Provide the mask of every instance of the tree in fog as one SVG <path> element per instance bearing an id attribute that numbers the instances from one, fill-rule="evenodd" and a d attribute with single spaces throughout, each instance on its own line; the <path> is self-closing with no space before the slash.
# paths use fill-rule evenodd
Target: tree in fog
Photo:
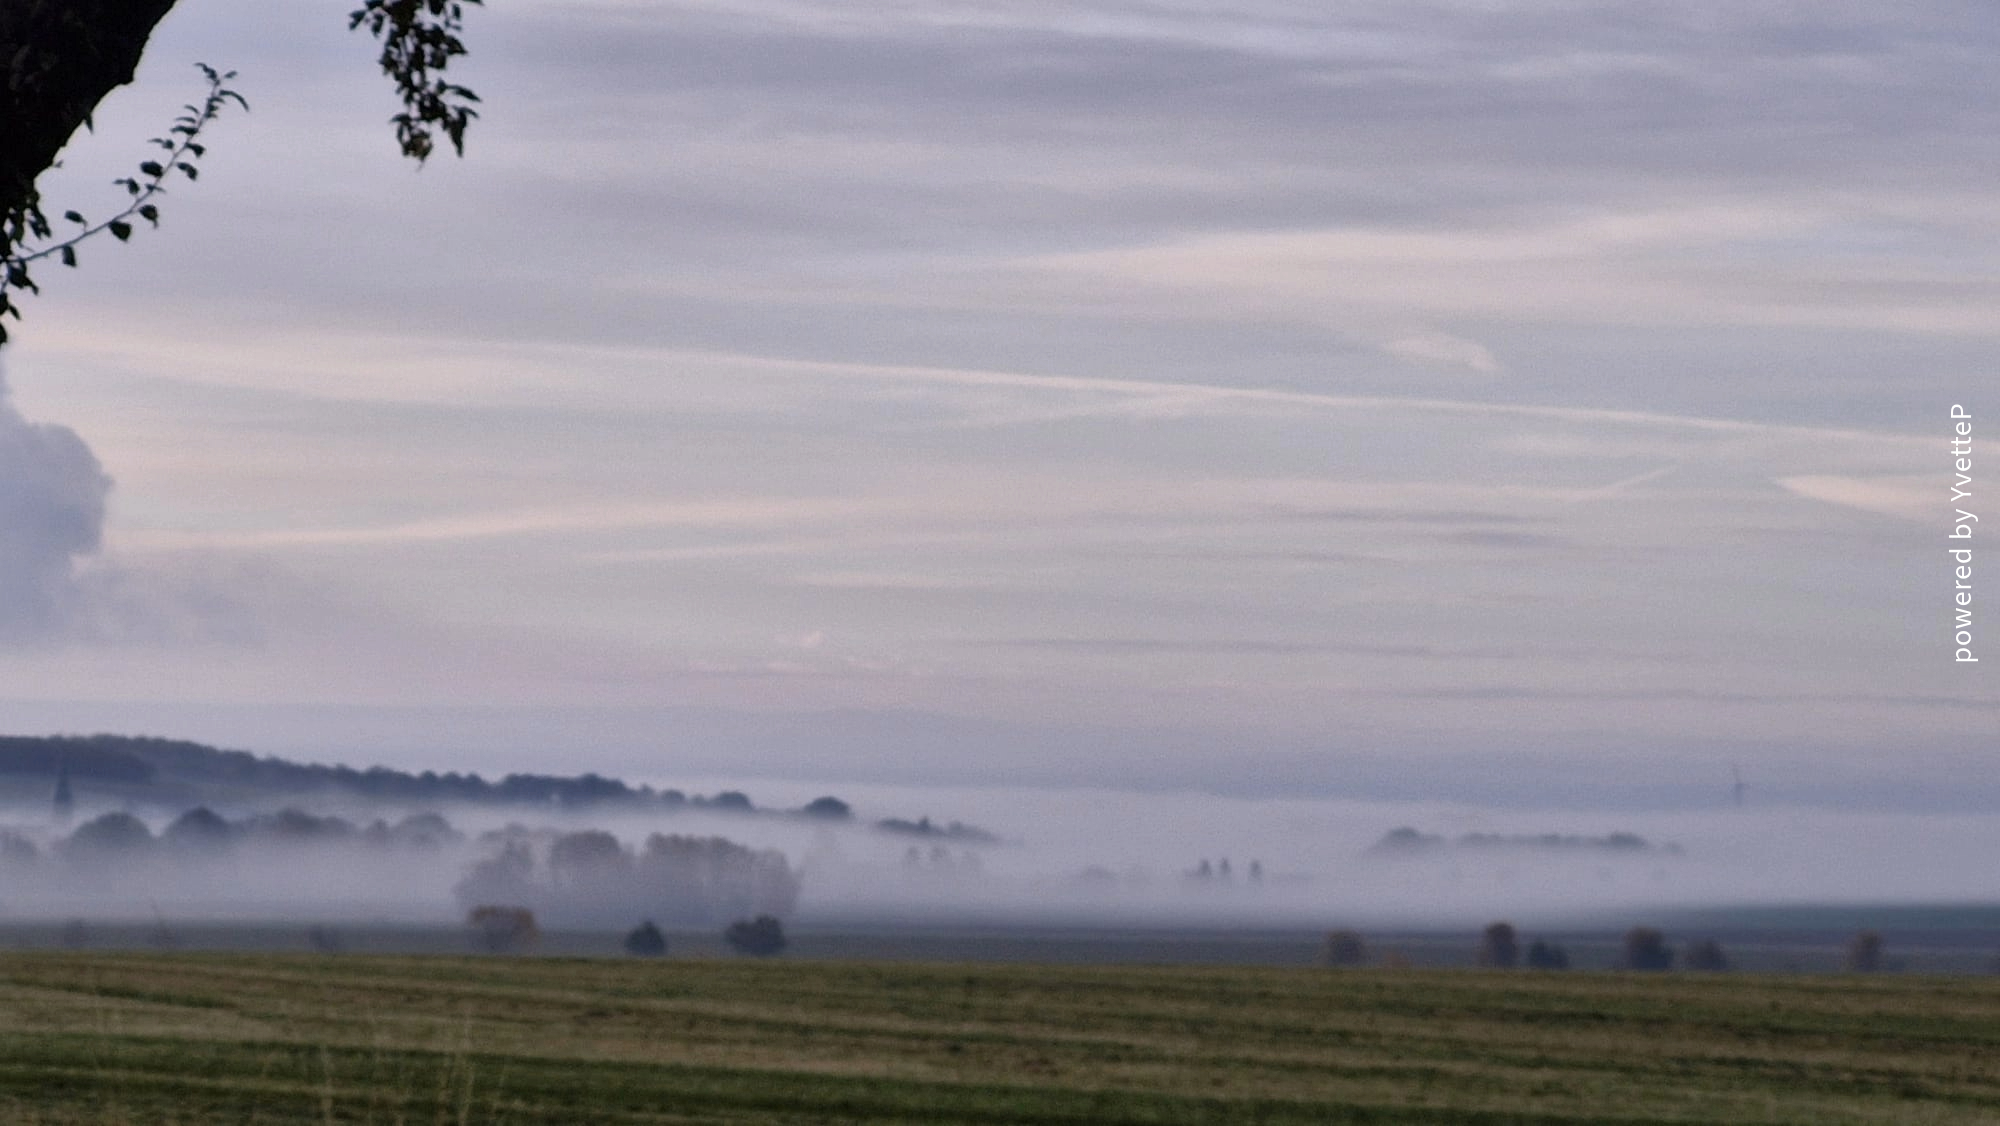
<path id="1" fill-rule="evenodd" d="M 809 817 L 828 820 L 846 821 L 852 819 L 851 807 L 845 802 L 835 797 L 827 796 L 815 799 L 800 810 L 801 814 Z"/>
<path id="2" fill-rule="evenodd" d="M 1688 947 L 1684 959 L 1684 964 L 1687 969 L 1694 971 L 1721 972 L 1729 969 L 1728 960 L 1719 942 L 1712 938 L 1692 942 Z"/>
<path id="3" fill-rule="evenodd" d="M 783 951 L 787 943 L 780 920 L 770 915 L 760 915 L 752 919 L 740 919 L 729 926 L 724 933 L 725 942 L 739 953 L 755 956 L 773 956 Z"/>
<path id="4" fill-rule="evenodd" d="M 161 835 L 161 840 L 181 853 L 201 853 L 218 851 L 226 847 L 235 837 L 235 831 L 225 819 L 203 805 L 188 810 L 168 825 Z"/>
<path id="5" fill-rule="evenodd" d="M 1483 932 L 1476 963 L 1482 967 L 1509 969 L 1518 965 L 1519 955 L 1516 932 L 1511 924 L 1501 921 L 1490 924 Z"/>
<path id="6" fill-rule="evenodd" d="M 629 875 L 633 860 L 614 835 L 601 830 L 588 830 L 566 834 L 556 839 L 549 847 L 547 866 L 550 878 L 558 887 L 590 888 L 621 882 Z"/>
<path id="7" fill-rule="evenodd" d="M 1881 934 L 1872 930 L 1862 930 L 1851 939 L 1846 950 L 1845 968 L 1849 973 L 1873 973 L 1881 970 L 1884 943 Z"/>
<path id="8" fill-rule="evenodd" d="M 1621 953 L 1621 967 L 1628 970 L 1659 971 L 1671 969 L 1673 962 L 1673 952 L 1666 946 L 1663 934 L 1656 929 L 1642 926 L 1633 928 L 1624 935 Z"/>
<path id="9" fill-rule="evenodd" d="M 753 849 L 725 839 L 655 834 L 648 838 L 635 863 L 635 878 L 651 903 L 657 904 L 664 917 L 695 924 L 728 918 L 757 915 L 784 916 L 794 909 L 801 881 L 780 850 Z"/>
<path id="10" fill-rule="evenodd" d="M 274 813 L 253 817 L 244 824 L 245 832 L 251 839 L 261 843 L 289 845 L 315 845 L 355 839 L 359 832 L 354 824 L 338 816 L 318 816 L 295 807 L 287 807 Z"/>
<path id="11" fill-rule="evenodd" d="M 364 833 L 364 840 L 374 846 L 435 853 L 447 846 L 463 841 L 464 835 L 456 830 L 445 818 L 434 812 L 423 812 L 409 815 L 393 825 L 379 819 L 370 825 Z"/>
<path id="12" fill-rule="evenodd" d="M 635 856 L 608 833 L 592 830 L 557 836 L 546 844 L 541 866 L 536 863 L 534 834 L 515 832 L 500 836 L 501 852 L 473 863 L 454 891 L 460 904 L 507 902 L 527 904 L 550 919 L 577 925 L 610 925 L 641 916 L 681 925 L 712 925 L 727 919 L 764 914 L 783 916 L 794 907 L 801 883 L 781 851 L 752 848 L 721 838 L 652 834 Z"/>
<path id="13" fill-rule="evenodd" d="M 154 837 L 145 823 L 128 812 L 110 812 L 86 822 L 74 831 L 65 843 L 65 854 L 76 858 L 91 860 L 134 856 L 147 850 L 154 843 Z"/>
<path id="14" fill-rule="evenodd" d="M 520 902 L 536 893 L 533 852 L 525 842 L 510 840 L 503 843 L 498 853 L 473 862 L 462 879 L 454 886 L 454 893 L 459 902 L 466 905 L 499 902 Z"/>
<path id="15" fill-rule="evenodd" d="M 1368 960 L 1366 946 L 1361 934 L 1352 930 L 1342 929 L 1329 932 L 1325 937 L 1322 948 L 1322 963 L 1332 967 L 1350 967 L 1362 965 Z"/>
<path id="16" fill-rule="evenodd" d="M 516 906 L 482 905 L 468 912 L 467 923 L 482 948 L 493 953 L 517 953 L 531 949 L 539 939 L 540 932 L 534 912 L 527 908 Z"/>
<path id="17" fill-rule="evenodd" d="M 627 954 L 638 957 L 661 957 L 667 952 L 668 944 L 663 934 L 653 921 L 646 920 L 628 933 L 623 940 L 623 948 Z"/>
<path id="18" fill-rule="evenodd" d="M 754 804 L 746 794 L 736 791 L 723 791 L 706 800 L 706 805 L 710 810 L 744 813 L 754 812 Z"/>
<path id="19" fill-rule="evenodd" d="M 1567 970 L 1571 964 L 1566 949 L 1559 944 L 1536 938 L 1528 947 L 1525 959 L 1526 964 L 1530 969 L 1547 970 Z"/>

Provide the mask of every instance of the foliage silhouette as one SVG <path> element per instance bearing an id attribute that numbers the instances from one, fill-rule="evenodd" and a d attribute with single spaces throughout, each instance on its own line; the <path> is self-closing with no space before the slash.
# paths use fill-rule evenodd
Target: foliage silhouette
<path id="1" fill-rule="evenodd" d="M 1514 968 L 1519 963 L 1519 949 L 1515 930 L 1511 924 L 1501 921 L 1489 925 L 1482 933 L 1482 939 L 1478 954 L 1478 964 L 1485 967 L 1508 969 Z"/>
<path id="2" fill-rule="evenodd" d="M 1350 967 L 1364 965 L 1367 959 L 1366 943 L 1357 931 L 1342 929 L 1327 933 L 1322 948 L 1322 963 L 1332 967 Z"/>
<path id="3" fill-rule="evenodd" d="M 783 951 L 787 944 L 781 921 L 770 915 L 760 915 L 753 919 L 737 920 L 724 931 L 724 941 L 740 954 L 763 957 L 773 956 Z"/>
<path id="4" fill-rule="evenodd" d="M 623 948 L 627 954 L 637 957 L 660 957 L 666 954 L 668 947 L 667 941 L 658 927 L 650 920 L 646 920 L 627 934 L 623 941 Z"/>
<path id="5" fill-rule="evenodd" d="M 96 106 L 114 89 L 132 81 L 154 27 L 177 5 L 175 0 L 0 0 L 0 346 L 7 342 L 6 318 L 21 318 L 16 294 L 40 292 L 30 266 L 49 257 L 76 266 L 76 245 L 101 233 L 125 242 L 141 220 L 156 227 L 166 182 L 177 176 L 193 181 L 206 144 L 198 139 L 227 105 L 248 106 L 228 84 L 236 74 L 197 63 L 209 86 L 205 99 L 188 105 L 163 136 L 149 141 L 162 155 L 139 163 L 136 174 L 114 181 L 126 193 L 123 210 L 93 224 L 74 208 L 62 215 L 80 230 L 57 240 L 36 182 L 55 163 L 80 127 L 89 128 Z M 382 44 L 377 63 L 395 88 L 403 110 L 391 119 L 401 152 L 421 166 L 434 151 L 440 132 L 460 156 L 478 95 L 444 77 L 452 60 L 467 53 L 461 36 L 465 9 L 483 0 L 366 0 L 347 17 L 349 30 L 364 29 Z"/>

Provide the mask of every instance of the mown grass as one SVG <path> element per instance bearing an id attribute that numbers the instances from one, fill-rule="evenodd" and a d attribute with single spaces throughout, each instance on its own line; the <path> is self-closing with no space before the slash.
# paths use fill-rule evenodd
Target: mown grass
<path id="1" fill-rule="evenodd" d="M 1988 1123 L 2000 1121 L 2000 983 L 1982 979 L 1571 974 L 1062 966 L 32 952 L 0 955 L 0 1121 L 27 1123 L 1069 1123 L 1077 1126 L 1192 1123 Z"/>

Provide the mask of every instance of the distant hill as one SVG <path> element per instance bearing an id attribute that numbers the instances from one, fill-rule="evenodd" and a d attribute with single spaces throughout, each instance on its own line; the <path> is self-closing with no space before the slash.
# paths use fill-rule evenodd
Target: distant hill
<path id="1" fill-rule="evenodd" d="M 0 736 L 0 788 L 18 800 L 48 800 L 60 771 L 66 771 L 79 798 L 103 797 L 168 804 L 224 804 L 309 797 L 352 798 L 399 804 L 475 803 L 579 807 L 609 804 L 708 805 L 711 799 L 690 798 L 676 790 L 658 791 L 590 773 L 574 776 L 511 774 L 492 782 L 475 773 L 408 772 L 380 766 L 360 770 L 344 765 L 308 764 L 165 738 L 94 735 L 86 736 Z M 730 793 L 715 800 L 717 808 L 751 810 L 747 797 Z"/>

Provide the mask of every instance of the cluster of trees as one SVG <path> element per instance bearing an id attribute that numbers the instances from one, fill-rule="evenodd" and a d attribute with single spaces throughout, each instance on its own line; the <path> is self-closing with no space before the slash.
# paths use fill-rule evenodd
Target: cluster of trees
<path id="1" fill-rule="evenodd" d="M 1669 970 L 1675 966 L 1674 952 L 1667 948 L 1664 936 L 1655 928 L 1635 927 L 1625 935 L 1621 947 L 1620 968 L 1639 970 Z M 1865 973 L 1877 972 L 1885 968 L 1882 937 L 1876 931 L 1864 930 L 1855 935 L 1846 946 L 1843 967 L 1847 972 Z M 1730 969 L 1730 962 L 1719 942 L 1711 938 L 1692 941 L 1686 946 L 1680 964 L 1690 971 L 1720 972 Z"/>
<path id="2" fill-rule="evenodd" d="M 512 827 L 486 836 L 489 855 L 473 864 L 454 890 L 461 905 L 516 903 L 567 925 L 606 925 L 640 916 L 681 925 L 704 925 L 731 918 L 788 914 L 796 903 L 801 878 L 778 849 L 752 849 L 723 838 L 652 834 L 637 850 L 629 849 L 610 833 L 598 830 L 553 834 Z"/>
<path id="3" fill-rule="evenodd" d="M 955 841 L 986 844 L 998 843 L 999 838 L 991 832 L 962 822 L 954 821 L 941 825 L 934 823 L 927 815 L 914 821 L 900 818 L 889 818 L 878 821 L 875 826 L 879 831 L 908 836 L 944 838 Z"/>
<path id="4" fill-rule="evenodd" d="M 1474 960 L 1478 966 L 1495 969 L 1526 968 L 1548 970 L 1569 969 L 1571 964 L 1567 950 L 1559 944 L 1538 938 L 1523 949 L 1513 924 L 1498 920 L 1482 930 Z M 1676 966 L 1676 955 L 1659 929 L 1639 925 L 1624 933 L 1614 968 L 1635 971 L 1668 971 Z M 1364 965 L 1370 960 L 1366 942 L 1358 932 L 1344 929 L 1326 934 L 1320 960 L 1328 966 L 1344 967 Z M 1883 939 L 1877 931 L 1865 930 L 1855 935 L 1846 948 L 1843 966 L 1849 972 L 1877 972 L 1886 968 L 1883 956 Z M 1689 971 L 1724 972 L 1732 966 L 1721 944 L 1712 937 L 1689 941 L 1678 963 Z"/>
<path id="5" fill-rule="evenodd" d="M 532 952 L 542 935 L 534 910 L 520 906 L 480 905 L 468 911 L 466 923 L 477 948 L 496 954 Z M 781 953 L 788 944 L 781 920 L 769 914 L 733 921 L 723 932 L 724 943 L 740 954 L 767 957 Z M 621 946 L 628 955 L 647 958 L 662 957 L 668 952 L 668 941 L 660 928 L 650 917 L 626 933 Z"/>
<path id="6" fill-rule="evenodd" d="M 1406 856 L 1427 854 L 1449 848 L 1472 850 L 1526 850 L 1552 852 L 1594 852 L 1631 855 L 1656 853 L 1679 856 L 1683 850 L 1676 843 L 1656 845 L 1639 835 L 1627 832 L 1616 832 L 1603 836 L 1587 836 L 1556 834 L 1515 834 L 1469 833 L 1452 840 L 1405 826 L 1391 830 L 1367 850 L 1368 854 L 1378 856 Z"/>
<path id="7" fill-rule="evenodd" d="M 1529 969 L 1560 970 L 1570 968 L 1569 954 L 1561 945 L 1539 938 L 1522 947 L 1516 929 L 1508 922 L 1500 921 L 1489 925 L 1482 931 L 1474 962 L 1481 967 L 1496 969 L 1511 969 L 1524 966 Z M 1337 967 L 1361 966 L 1370 961 L 1366 942 L 1358 932 L 1343 929 L 1330 932 L 1324 941 L 1321 958 L 1324 964 Z M 1393 958 L 1395 964 L 1402 964 L 1400 958 Z"/>
<path id="8" fill-rule="evenodd" d="M 946 877 L 967 876 L 977 877 L 983 873 L 984 867 L 978 854 L 970 850 L 964 850 L 956 857 L 942 844 L 931 845 L 927 854 L 916 845 L 907 846 L 903 858 L 903 867 L 906 872 Z"/>
<path id="9" fill-rule="evenodd" d="M 520 953 L 532 950 L 540 937 L 540 928 L 532 910 L 526 908 L 494 905 L 480 905 L 468 911 L 467 923 L 480 947 L 490 953 Z"/>
<path id="10" fill-rule="evenodd" d="M 294 808 L 230 820 L 203 806 L 183 812 L 156 835 L 145 821 L 128 812 L 110 812 L 84 822 L 47 850 L 57 859 L 84 866 L 128 862 L 148 854 L 190 859 L 220 855 L 242 845 L 256 847 L 349 843 L 378 848 L 435 851 L 464 837 L 437 813 L 412 814 L 392 823 L 380 818 L 363 826 L 335 816 L 318 816 Z M 28 837 L 12 830 L 0 830 L 0 864 L 17 867 L 44 861 L 44 850 Z"/>
<path id="11" fill-rule="evenodd" d="M 1214 882 L 1227 883 L 1233 882 L 1235 874 L 1229 859 L 1225 857 L 1212 863 L 1206 858 L 1201 859 L 1197 865 L 1183 874 L 1184 881 L 1199 884 L 1205 884 Z M 1253 883 L 1261 883 L 1264 875 L 1261 861 L 1252 859 L 1245 870 L 1247 879 Z"/>

